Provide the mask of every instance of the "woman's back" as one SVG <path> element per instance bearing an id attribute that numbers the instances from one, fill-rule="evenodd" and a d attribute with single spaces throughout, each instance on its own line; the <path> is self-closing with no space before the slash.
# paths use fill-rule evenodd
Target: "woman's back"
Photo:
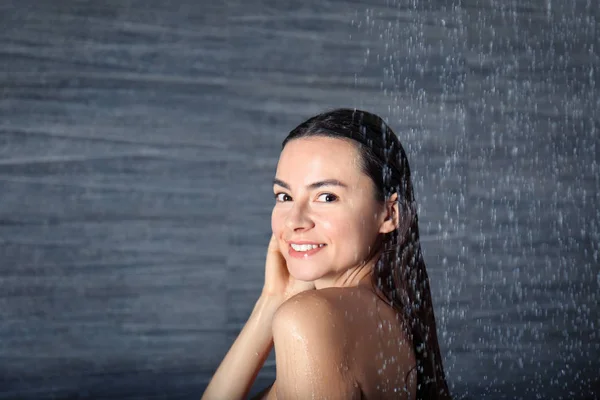
<path id="1" fill-rule="evenodd" d="M 341 374 L 331 372 L 329 380 L 323 379 L 324 384 L 350 388 L 353 398 L 374 399 L 402 399 L 415 398 L 416 379 L 415 361 L 412 344 L 405 333 L 395 310 L 386 304 L 369 289 L 363 286 L 348 288 L 331 288 L 301 293 L 291 299 L 281 307 L 289 309 L 283 312 L 293 315 L 301 313 L 311 317 L 304 320 L 304 324 L 325 324 L 328 331 L 336 340 L 319 342 L 321 347 L 311 347 L 311 353 L 327 358 L 322 360 L 324 367 L 320 372 L 333 371 L 341 368 L 348 370 Z M 276 355 L 279 359 L 297 356 L 288 353 L 295 351 L 291 347 L 278 346 L 276 340 Z M 269 391 L 268 399 L 276 399 L 277 383 Z M 330 354 L 344 353 L 343 362 Z M 340 390 L 340 399 L 349 393 L 343 394 Z M 301 341 L 311 339 L 305 338 L 297 338 Z M 299 330 L 304 332 L 308 327 L 304 327 Z M 278 325 L 274 320 L 274 331 Z"/>
<path id="2" fill-rule="evenodd" d="M 404 323 L 398 318 L 398 314 L 393 308 L 386 304 L 369 289 L 351 288 L 348 302 L 344 295 L 340 300 L 340 306 L 349 312 L 347 331 L 352 335 L 355 348 L 352 352 L 356 358 L 354 369 L 354 374 L 366 399 L 381 399 L 392 398 L 396 399 L 415 398 L 416 380 L 415 358 L 412 343 L 403 328 Z M 351 316 L 354 309 L 355 315 Z"/>

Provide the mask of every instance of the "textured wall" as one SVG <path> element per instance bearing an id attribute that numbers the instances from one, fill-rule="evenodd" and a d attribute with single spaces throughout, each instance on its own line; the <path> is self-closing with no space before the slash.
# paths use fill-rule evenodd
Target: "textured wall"
<path id="1" fill-rule="evenodd" d="M 457 398 L 590 398 L 600 387 L 597 372 L 600 368 L 599 310 L 599 200 L 600 18 L 594 1 L 316 1 L 279 2 L 262 0 L 220 2 L 162 1 L 21 1 L 0 3 L 0 398 L 198 398 L 250 311 L 261 287 L 264 254 L 270 233 L 271 185 L 281 141 L 289 130 L 314 113 L 338 106 L 355 106 L 379 113 L 389 121 L 408 151 L 416 187 L 423 248 L 430 276 L 448 379 Z M 270 357 L 254 390 L 272 381 L 275 371 Z"/>

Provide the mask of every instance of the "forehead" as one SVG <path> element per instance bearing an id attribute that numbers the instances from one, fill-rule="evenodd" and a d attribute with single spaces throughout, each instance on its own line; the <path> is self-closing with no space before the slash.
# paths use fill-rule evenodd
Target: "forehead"
<path id="1" fill-rule="evenodd" d="M 283 174 L 289 179 L 303 177 L 307 179 L 324 178 L 345 178 L 349 184 L 352 179 L 359 179 L 366 176 L 361 172 L 361 159 L 356 145 L 348 140 L 326 137 L 309 137 L 292 140 L 286 144 L 281 153 L 277 169 L 277 176 L 284 179 Z"/>

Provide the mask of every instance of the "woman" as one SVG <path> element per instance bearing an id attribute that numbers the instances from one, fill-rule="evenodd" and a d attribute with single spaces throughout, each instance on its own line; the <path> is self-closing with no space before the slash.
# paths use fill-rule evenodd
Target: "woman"
<path id="1" fill-rule="evenodd" d="M 249 319 L 210 382 L 203 399 L 238 399 L 246 396 L 273 345 L 276 353 L 276 381 L 261 396 L 268 399 L 450 399 L 442 364 L 428 279 L 419 241 L 418 221 L 407 157 L 395 134 L 378 116 L 361 110 L 339 109 L 315 116 L 295 128 L 284 141 L 274 181 L 275 204 L 272 214 L 272 236 L 267 252 L 263 290 Z"/>

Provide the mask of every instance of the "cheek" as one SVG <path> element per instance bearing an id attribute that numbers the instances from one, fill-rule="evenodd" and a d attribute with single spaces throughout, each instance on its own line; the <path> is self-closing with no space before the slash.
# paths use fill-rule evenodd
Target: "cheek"
<path id="1" fill-rule="evenodd" d="M 281 232 L 283 225 L 283 216 L 281 212 L 274 208 L 271 215 L 271 228 L 273 233 L 277 236 L 277 234 Z"/>
<path id="2" fill-rule="evenodd" d="M 345 212 L 347 213 L 329 213 L 328 215 L 324 215 L 320 222 L 321 228 L 330 238 L 334 239 L 338 242 L 342 242 L 353 248 L 359 245 L 362 240 L 361 238 L 363 234 L 364 226 L 357 216 L 354 214 Z"/>
<path id="3" fill-rule="evenodd" d="M 321 225 L 323 230 L 336 246 L 335 257 L 341 268 L 345 268 L 363 260 L 367 257 L 370 251 L 372 230 L 368 220 L 356 215 L 349 215 L 345 214 L 343 215 L 329 216 L 327 220 L 322 221 Z"/>
<path id="4" fill-rule="evenodd" d="M 355 213 L 351 216 L 343 221 L 339 221 L 340 233 L 345 236 L 345 240 L 353 246 L 355 251 L 361 254 L 364 252 L 369 252 L 369 246 L 372 246 L 376 239 L 378 231 L 378 229 L 375 216 L 370 212 L 366 211 L 362 213 Z"/>
<path id="5" fill-rule="evenodd" d="M 318 218 L 318 224 L 320 228 L 327 236 L 332 238 L 336 238 L 343 234 L 344 231 L 347 230 L 349 225 L 344 213 L 337 212 L 333 212 L 329 211 L 321 214 Z"/>

